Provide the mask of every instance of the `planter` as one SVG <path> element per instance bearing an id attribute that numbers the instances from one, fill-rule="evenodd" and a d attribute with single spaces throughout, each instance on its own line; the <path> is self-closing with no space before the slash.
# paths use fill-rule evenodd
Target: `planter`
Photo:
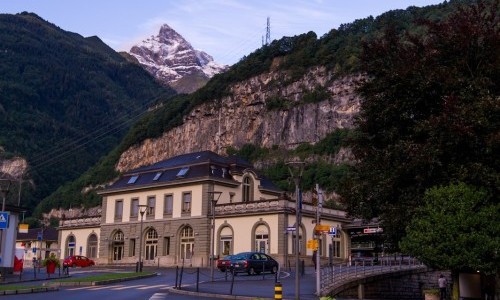
<path id="1" fill-rule="evenodd" d="M 56 263 L 52 262 L 48 262 L 46 266 L 47 275 L 48 274 L 54 274 L 55 272 L 56 267 Z"/>
<path id="2" fill-rule="evenodd" d="M 439 289 L 430 289 L 426 290 L 423 290 L 424 298 L 426 300 L 439 300 L 440 296 L 439 291 Z"/>

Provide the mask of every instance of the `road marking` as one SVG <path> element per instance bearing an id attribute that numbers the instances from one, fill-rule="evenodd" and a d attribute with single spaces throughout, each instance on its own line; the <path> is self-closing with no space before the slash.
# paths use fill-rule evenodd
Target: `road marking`
<path id="1" fill-rule="evenodd" d="M 66 290 L 73 291 L 86 289 L 89 290 L 97 290 L 109 288 L 117 288 L 125 286 L 123 285 L 114 285 L 112 286 L 86 286 L 73 288 L 69 288 Z"/>
<path id="2" fill-rule="evenodd" d="M 146 285 L 134 285 L 130 286 L 125 286 L 111 289 L 114 290 L 118 290 L 129 289 L 134 288 L 143 287 Z"/>
<path id="3" fill-rule="evenodd" d="M 161 284 L 162 285 L 157 285 L 151 286 L 141 287 L 137 289 L 143 290 L 155 288 L 160 288 L 167 287 L 167 285 Z"/>
<path id="4" fill-rule="evenodd" d="M 150 300 L 161 300 L 166 299 L 166 298 L 168 294 L 169 293 L 156 293 L 152 295 L 149 299 Z"/>

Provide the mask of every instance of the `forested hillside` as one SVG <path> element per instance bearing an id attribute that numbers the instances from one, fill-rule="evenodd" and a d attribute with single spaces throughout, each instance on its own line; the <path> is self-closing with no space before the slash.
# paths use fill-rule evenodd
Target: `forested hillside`
<path id="1" fill-rule="evenodd" d="M 279 86 L 286 85 L 301 77 L 310 69 L 316 66 L 323 66 L 332 71 L 339 77 L 362 72 L 361 59 L 363 44 L 382 35 L 387 28 L 392 28 L 399 37 L 409 33 L 424 34 L 422 20 L 442 21 L 461 4 L 473 2 L 457 0 L 438 5 L 421 8 L 411 7 L 405 10 L 390 11 L 376 18 L 370 17 L 342 25 L 319 38 L 312 32 L 293 37 L 284 37 L 269 44 L 244 57 L 226 72 L 215 76 L 201 89 L 190 95 L 179 96 L 142 118 L 128 133 L 117 148 L 76 181 L 64 186 L 56 193 L 50 196 L 40 209 L 46 211 L 52 207 L 51 203 L 62 197 L 76 199 L 85 206 L 100 205 L 100 199 L 92 192 L 82 195 L 81 190 L 86 187 L 99 185 L 111 180 L 117 175 L 115 167 L 121 153 L 130 147 L 150 138 L 157 138 L 165 132 L 182 124 L 184 118 L 200 104 L 210 102 L 216 102 L 231 93 L 231 87 L 240 82 L 261 74 L 273 71 L 282 71 L 287 74 L 286 81 L 279 81 L 272 83 Z M 334 155 L 332 151 L 346 145 L 349 138 L 353 133 L 347 130 L 333 132 L 315 145 L 301 144 L 287 156 L 297 155 L 310 161 L 305 172 L 304 188 L 308 189 L 319 180 L 323 187 L 330 192 L 336 190 L 340 181 L 345 177 L 349 169 L 347 165 L 337 165 L 323 158 Z M 240 149 L 230 149 L 230 152 L 246 156 L 252 161 L 258 160 L 272 162 L 263 164 L 263 172 L 285 189 L 290 189 L 288 174 L 283 161 L 283 149 L 264 149 L 257 145 L 247 145 Z M 292 102 L 287 99 L 266 99 L 266 105 L 269 110 L 287 110 L 294 106 L 323 101 L 326 94 L 320 88 L 308 94 L 299 102 Z"/>
<path id="2" fill-rule="evenodd" d="M 15 15 L 0 14 L 0 147 L 0 161 L 15 157 L 22 157 L 28 161 L 28 168 L 21 177 L 23 181 L 21 199 L 21 205 L 31 210 L 44 198 L 51 194 L 60 186 L 77 178 L 117 145 L 133 122 L 138 119 L 147 108 L 160 99 L 165 99 L 174 92 L 156 84 L 152 77 L 139 66 L 130 63 L 96 37 L 85 38 L 75 33 L 67 32 L 31 13 L 23 13 Z M 71 198 L 60 198 L 52 205 L 55 207 L 69 205 Z M 18 184 L 14 184 L 8 200 L 16 203 Z"/>

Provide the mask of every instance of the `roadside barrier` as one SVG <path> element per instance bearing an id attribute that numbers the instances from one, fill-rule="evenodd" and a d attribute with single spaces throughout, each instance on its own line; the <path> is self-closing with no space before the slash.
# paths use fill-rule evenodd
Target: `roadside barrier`
<path id="1" fill-rule="evenodd" d="M 280 283 L 275 283 L 274 290 L 274 299 L 282 299 L 282 284 Z"/>

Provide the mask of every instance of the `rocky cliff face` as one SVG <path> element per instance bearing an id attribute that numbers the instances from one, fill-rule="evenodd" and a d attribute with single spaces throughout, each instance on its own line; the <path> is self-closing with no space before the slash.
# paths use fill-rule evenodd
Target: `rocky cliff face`
<path id="1" fill-rule="evenodd" d="M 164 84 L 170 85 L 180 92 L 191 92 L 198 89 L 202 78 L 203 84 L 214 75 L 226 70 L 227 66 L 222 65 L 215 63 L 212 57 L 203 51 L 196 50 L 179 34 L 174 30 L 165 24 L 161 28 L 157 36 L 152 36 L 141 43 L 132 47 L 130 52 L 147 71 Z M 194 82 L 197 84 L 188 88 L 189 82 Z M 193 80 L 185 80 L 178 82 L 184 78 L 189 78 Z"/>
<path id="2" fill-rule="evenodd" d="M 28 167 L 28 162 L 23 158 L 19 157 L 15 157 L 10 159 L 0 159 L 0 178 L 15 179 L 21 179 L 26 172 Z M 3 151 L 0 147 L 0 153 Z"/>
<path id="3" fill-rule="evenodd" d="M 155 139 L 148 139 L 124 152 L 117 165 L 118 171 L 125 171 L 160 161 L 169 157 L 188 152 L 207 150 L 223 153 L 228 146 L 238 148 L 245 144 L 250 143 L 263 147 L 270 147 L 276 145 L 292 149 L 303 142 L 314 143 L 337 128 L 347 128 L 353 126 L 353 118 L 359 110 L 360 100 L 354 89 L 366 78 L 360 75 L 335 79 L 334 74 L 320 67 L 309 70 L 301 79 L 285 85 L 290 79 L 286 73 L 272 72 L 258 76 L 232 86 L 232 95 L 200 106 L 185 117 L 184 124 L 164 133 L 162 137 Z M 315 103 L 302 104 L 304 97 L 319 89 L 327 92 L 326 100 Z M 287 101 L 289 108 L 268 110 L 266 104 L 277 98 Z"/>

